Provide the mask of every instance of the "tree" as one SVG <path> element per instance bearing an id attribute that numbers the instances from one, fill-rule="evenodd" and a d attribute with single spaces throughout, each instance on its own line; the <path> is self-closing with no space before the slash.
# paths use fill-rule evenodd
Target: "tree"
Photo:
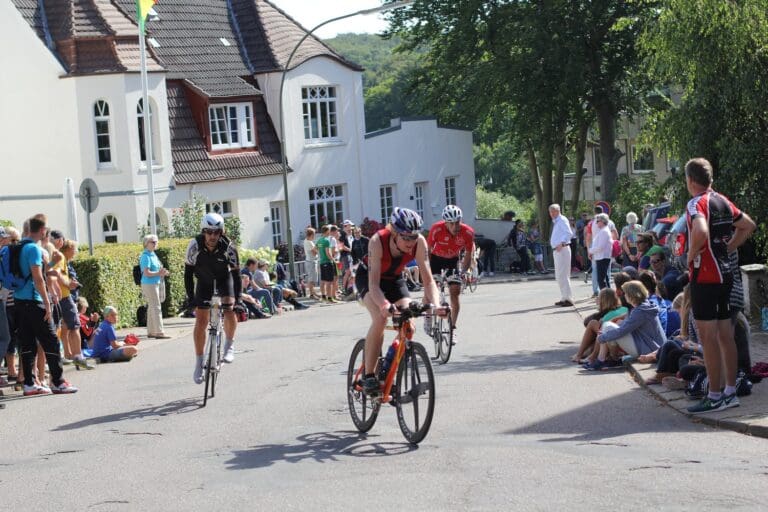
<path id="1" fill-rule="evenodd" d="M 653 112 L 648 122 L 649 138 L 658 146 L 668 148 L 670 154 L 685 158 L 701 155 L 714 164 L 716 188 L 734 199 L 738 205 L 753 216 L 762 216 L 768 209 L 768 189 L 765 178 L 768 172 L 768 78 L 768 0 L 743 0 L 739 2 L 727 2 L 715 0 L 668 0 L 659 14 L 658 23 L 646 32 L 641 41 L 649 71 L 672 88 L 664 107 Z M 757 248 L 765 255 L 768 235 L 765 222 L 758 219 Z"/>

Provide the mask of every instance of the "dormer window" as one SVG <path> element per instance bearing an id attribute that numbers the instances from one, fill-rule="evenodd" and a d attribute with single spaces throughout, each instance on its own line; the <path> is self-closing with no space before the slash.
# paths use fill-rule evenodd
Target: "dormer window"
<path id="1" fill-rule="evenodd" d="M 233 104 L 213 104 L 209 106 L 211 149 L 216 150 L 255 147 L 255 140 L 253 130 L 253 113 L 251 103 L 235 103 Z"/>

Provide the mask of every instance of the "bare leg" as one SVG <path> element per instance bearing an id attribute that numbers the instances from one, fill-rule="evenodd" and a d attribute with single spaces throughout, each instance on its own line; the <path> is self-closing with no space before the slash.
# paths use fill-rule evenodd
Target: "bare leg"
<path id="1" fill-rule="evenodd" d="M 600 327 L 600 322 L 597 320 L 591 320 L 587 325 L 584 331 L 583 336 L 578 351 L 571 359 L 576 362 L 583 358 L 595 341 Z"/>
<path id="2" fill-rule="evenodd" d="M 734 330 L 733 326 L 729 320 L 717 320 L 718 342 L 722 358 L 724 377 L 724 385 L 731 386 L 735 386 L 736 382 L 738 361 L 738 356 L 734 336 Z"/>
<path id="3" fill-rule="evenodd" d="M 461 286 L 458 284 L 451 284 L 449 287 L 450 299 L 452 323 L 454 327 L 457 325 L 457 319 L 459 314 L 460 306 L 459 297 L 461 290 Z"/>
<path id="4" fill-rule="evenodd" d="M 718 321 L 711 321 L 695 320 L 696 326 L 703 349 L 704 353 L 704 359 L 710 384 L 710 392 L 715 393 L 719 393 L 722 380 L 721 347 L 718 341 Z"/>
<path id="5" fill-rule="evenodd" d="M 365 349 L 364 348 L 365 375 L 376 372 L 376 366 L 383 342 L 383 337 L 387 319 L 381 314 L 381 310 L 373 301 L 369 293 L 363 298 L 363 302 L 371 317 L 371 325 L 366 336 Z"/>
<path id="6" fill-rule="evenodd" d="M 194 346 L 195 354 L 198 356 L 203 356 L 205 345 L 205 338 L 210 312 L 208 309 L 196 308 L 195 313 L 195 324 L 193 332 Z"/>

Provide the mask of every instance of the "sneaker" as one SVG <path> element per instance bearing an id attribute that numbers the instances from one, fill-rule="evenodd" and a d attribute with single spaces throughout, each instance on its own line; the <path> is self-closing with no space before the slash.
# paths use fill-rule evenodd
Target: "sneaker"
<path id="1" fill-rule="evenodd" d="M 667 376 L 662 379 L 662 385 L 666 388 L 670 390 L 682 390 L 686 388 L 687 384 L 685 380 L 672 376 Z"/>
<path id="2" fill-rule="evenodd" d="M 736 393 L 729 395 L 722 395 L 722 399 L 725 404 L 725 408 L 730 408 L 739 407 L 740 403 L 739 399 Z"/>
<path id="3" fill-rule="evenodd" d="M 372 377 L 367 377 L 362 380 L 362 384 L 363 390 L 366 395 L 375 395 L 379 394 L 381 388 L 379 380 L 374 376 Z"/>
<path id="4" fill-rule="evenodd" d="M 233 363 L 235 356 L 234 346 L 233 348 L 234 341 L 228 341 L 225 343 L 223 361 L 227 363 Z"/>
<path id="5" fill-rule="evenodd" d="M 63 356 L 62 355 L 60 360 L 62 365 L 68 365 L 73 364 L 73 360 L 71 359 L 69 359 Z"/>
<path id="6" fill-rule="evenodd" d="M 193 376 L 193 380 L 195 384 L 201 384 L 203 381 L 203 375 L 202 356 L 200 356 L 196 362 L 194 371 Z"/>
<path id="7" fill-rule="evenodd" d="M 71 385 L 67 380 L 63 380 L 57 385 L 52 386 L 50 391 L 54 394 L 72 394 L 77 392 L 78 388 Z"/>
<path id="8" fill-rule="evenodd" d="M 451 345 L 454 346 L 457 344 L 458 334 L 457 329 L 454 328 L 452 331 L 452 338 L 451 336 L 452 341 Z"/>
<path id="9" fill-rule="evenodd" d="M 51 389 L 45 386 L 34 384 L 30 386 L 23 384 L 23 396 L 48 395 L 52 393 Z"/>
<path id="10" fill-rule="evenodd" d="M 687 412 L 691 414 L 699 414 L 720 411 L 726 409 L 727 407 L 726 403 L 723 397 L 715 400 L 707 396 L 697 404 L 687 408 Z"/>
<path id="11" fill-rule="evenodd" d="M 598 371 L 602 370 L 605 365 L 605 361 L 601 361 L 598 359 L 596 359 L 592 362 L 584 365 L 584 369 L 588 371 Z"/>
<path id="12" fill-rule="evenodd" d="M 78 358 L 73 360 L 74 365 L 79 372 L 80 369 L 89 370 L 94 370 L 96 366 L 89 364 L 85 358 Z"/>
<path id="13" fill-rule="evenodd" d="M 424 331 L 428 337 L 432 335 L 432 315 L 428 315 L 424 316 Z"/>

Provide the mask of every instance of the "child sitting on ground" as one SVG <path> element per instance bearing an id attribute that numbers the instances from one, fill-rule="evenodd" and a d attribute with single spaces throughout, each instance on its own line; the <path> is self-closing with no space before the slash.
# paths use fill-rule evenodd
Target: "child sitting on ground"
<path id="1" fill-rule="evenodd" d="M 599 331 L 601 326 L 604 322 L 611 321 L 618 323 L 627 315 L 628 309 L 622 306 L 620 301 L 615 291 L 609 288 L 603 288 L 599 293 L 597 299 L 598 311 L 585 319 L 585 328 L 581 343 L 577 352 L 570 358 L 574 363 L 582 362 L 582 359 L 586 357 L 588 353 L 592 352 L 592 355 L 587 362 L 593 361 L 597 356 L 599 351 L 598 347 L 594 347 L 596 350 L 592 350 Z"/>
<path id="2" fill-rule="evenodd" d="M 98 313 L 94 312 L 89 316 L 87 312 L 89 305 L 86 298 L 81 296 L 77 300 L 78 316 L 79 314 L 81 341 L 83 350 L 90 349 L 92 346 L 92 339 L 99 321 L 99 317 Z"/>
<path id="3" fill-rule="evenodd" d="M 624 354 L 636 357 L 640 354 L 646 354 L 658 349 L 660 345 L 664 343 L 666 337 L 658 318 L 658 308 L 648 301 L 648 291 L 640 281 L 632 280 L 621 286 L 627 301 L 633 306 L 627 317 L 620 325 L 610 321 L 604 323 L 596 341 L 600 344 L 597 358 L 593 363 L 585 365 L 587 370 L 600 370 L 608 367 L 621 365 L 620 356 Z"/>
<path id="4" fill-rule="evenodd" d="M 104 319 L 99 326 L 94 335 L 93 342 L 93 357 L 98 359 L 102 362 L 128 362 L 139 353 L 136 346 L 131 345 L 127 345 L 123 342 L 117 340 L 117 335 L 114 327 L 117 321 L 118 315 L 116 308 L 112 306 L 106 306 L 103 312 Z"/>

